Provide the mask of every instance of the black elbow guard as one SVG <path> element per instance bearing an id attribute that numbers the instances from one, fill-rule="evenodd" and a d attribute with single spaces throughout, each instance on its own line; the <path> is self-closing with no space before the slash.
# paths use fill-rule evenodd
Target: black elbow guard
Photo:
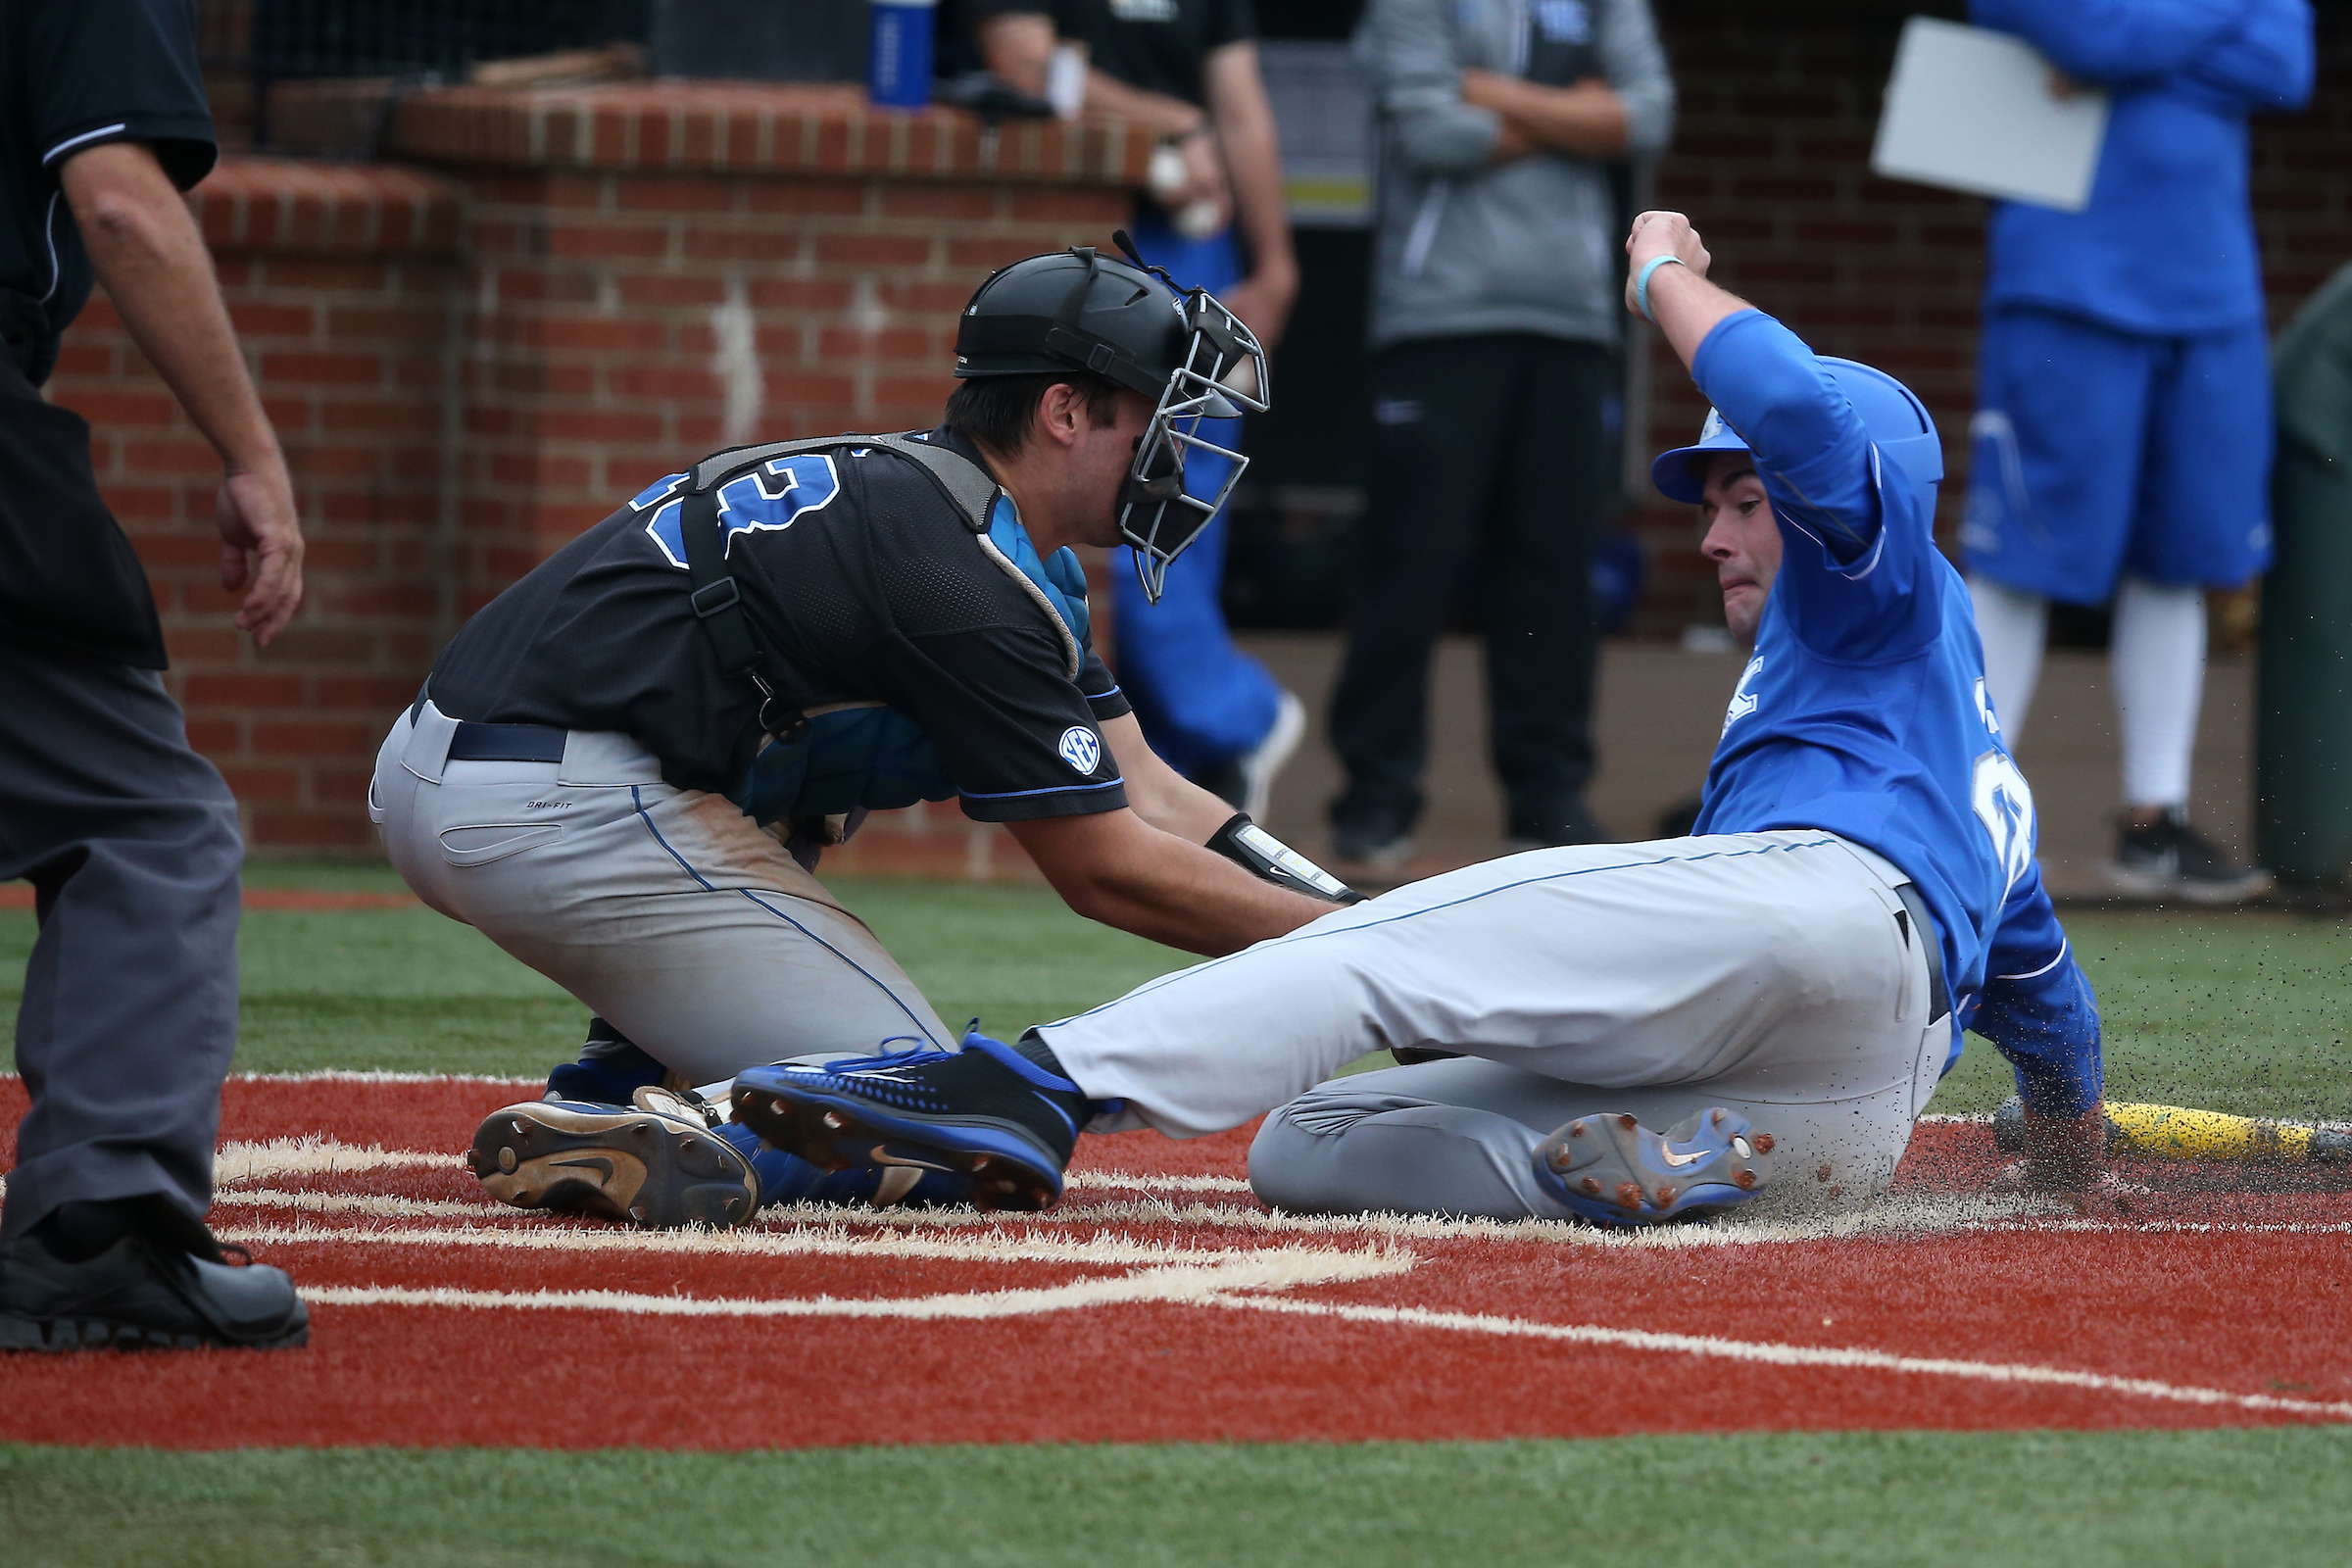
<path id="1" fill-rule="evenodd" d="M 1254 823 L 1247 812 L 1237 812 L 1206 842 L 1206 848 L 1233 860 L 1260 879 L 1306 895 L 1344 905 L 1365 902 L 1363 896 Z"/>

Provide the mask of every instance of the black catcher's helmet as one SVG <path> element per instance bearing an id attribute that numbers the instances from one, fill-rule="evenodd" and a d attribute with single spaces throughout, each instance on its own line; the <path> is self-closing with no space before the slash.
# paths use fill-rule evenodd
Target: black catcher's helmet
<path id="1" fill-rule="evenodd" d="M 1158 601 L 1168 564 L 1199 535 L 1229 496 L 1249 459 L 1198 434 L 1200 421 L 1268 409 L 1265 355 L 1249 329 L 1206 290 L 1178 291 L 1164 271 L 1100 255 L 1090 247 L 1027 258 L 995 273 L 976 290 L 959 320 L 956 375 L 960 378 L 1089 370 L 1154 400 L 1155 409 L 1120 496 L 1120 532 L 1135 549 L 1138 573 L 1150 601 Z M 1195 447 L 1229 459 L 1228 474 L 1213 496 L 1196 496 L 1185 490 L 1185 454 Z"/>

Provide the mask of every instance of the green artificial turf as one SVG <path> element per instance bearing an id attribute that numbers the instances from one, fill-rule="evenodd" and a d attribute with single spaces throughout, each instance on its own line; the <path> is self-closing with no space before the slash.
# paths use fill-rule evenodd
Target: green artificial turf
<path id="1" fill-rule="evenodd" d="M 318 1564 L 660 1564 L 1119 1565 L 1130 1568 L 1343 1563 L 1352 1568 L 1702 1562 L 1832 1565 L 2066 1564 L 2070 1567 L 2341 1564 L 2352 1517 L 2352 1437 L 2340 1428 L 2163 1433 L 1785 1434 L 1481 1444 L 859 1448 L 716 1455 L 643 1452 L 281 1450 L 207 1453 L 0 1447 L 0 1510 L 19 1568 Z"/>
<path id="2" fill-rule="evenodd" d="M 2352 924 L 2269 911 L 2190 912 L 2149 910 L 2118 913 L 2076 911 L 2063 915 L 2076 955 L 2100 1002 L 2109 1099 L 2199 1106 L 2252 1115 L 2352 1119 Z M 1972 1035 L 1962 1062 L 1940 1088 L 1930 1109 L 1940 1112 L 1988 1110 L 2013 1090 L 2006 1064 L 1986 1043 Z"/>

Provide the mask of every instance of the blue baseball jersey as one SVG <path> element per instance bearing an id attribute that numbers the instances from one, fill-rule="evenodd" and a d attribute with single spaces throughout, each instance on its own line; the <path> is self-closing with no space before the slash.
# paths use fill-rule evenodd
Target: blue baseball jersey
<path id="1" fill-rule="evenodd" d="M 2033 794 L 2006 750 L 1984 692 L 1982 653 L 1966 586 L 1933 543 L 1932 494 L 1878 452 L 1849 402 L 1804 343 L 1771 317 L 1748 310 L 1720 322 L 1699 348 L 1692 373 L 1726 422 L 1750 448 L 1784 539 L 1784 557 L 1712 761 L 1696 832 L 1729 833 L 1784 828 L 1824 828 L 1879 853 L 1910 876 L 1940 926 L 1943 970 L 1954 1002 L 1953 1060 L 1972 1022 L 2011 1059 L 2030 1105 L 2051 1116 L 2079 1115 L 2099 1098 L 2097 1012 L 2037 874 Z"/>

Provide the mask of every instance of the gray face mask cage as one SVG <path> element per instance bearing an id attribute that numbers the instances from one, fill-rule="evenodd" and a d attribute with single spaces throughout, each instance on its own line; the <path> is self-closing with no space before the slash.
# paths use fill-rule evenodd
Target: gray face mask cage
<path id="1" fill-rule="evenodd" d="M 1250 459 L 1200 434 L 1200 421 L 1268 411 L 1270 394 L 1267 360 L 1252 332 L 1204 288 L 1186 294 L 1183 304 L 1188 335 L 1185 361 L 1170 375 L 1149 425 L 1138 443 L 1135 460 L 1120 494 L 1120 533 L 1133 548 L 1138 576 L 1149 602 L 1161 598 L 1167 567 L 1200 534 L 1229 499 Z M 1186 457 L 1195 450 L 1226 459 L 1230 466 L 1213 496 L 1194 495 L 1185 486 Z"/>

